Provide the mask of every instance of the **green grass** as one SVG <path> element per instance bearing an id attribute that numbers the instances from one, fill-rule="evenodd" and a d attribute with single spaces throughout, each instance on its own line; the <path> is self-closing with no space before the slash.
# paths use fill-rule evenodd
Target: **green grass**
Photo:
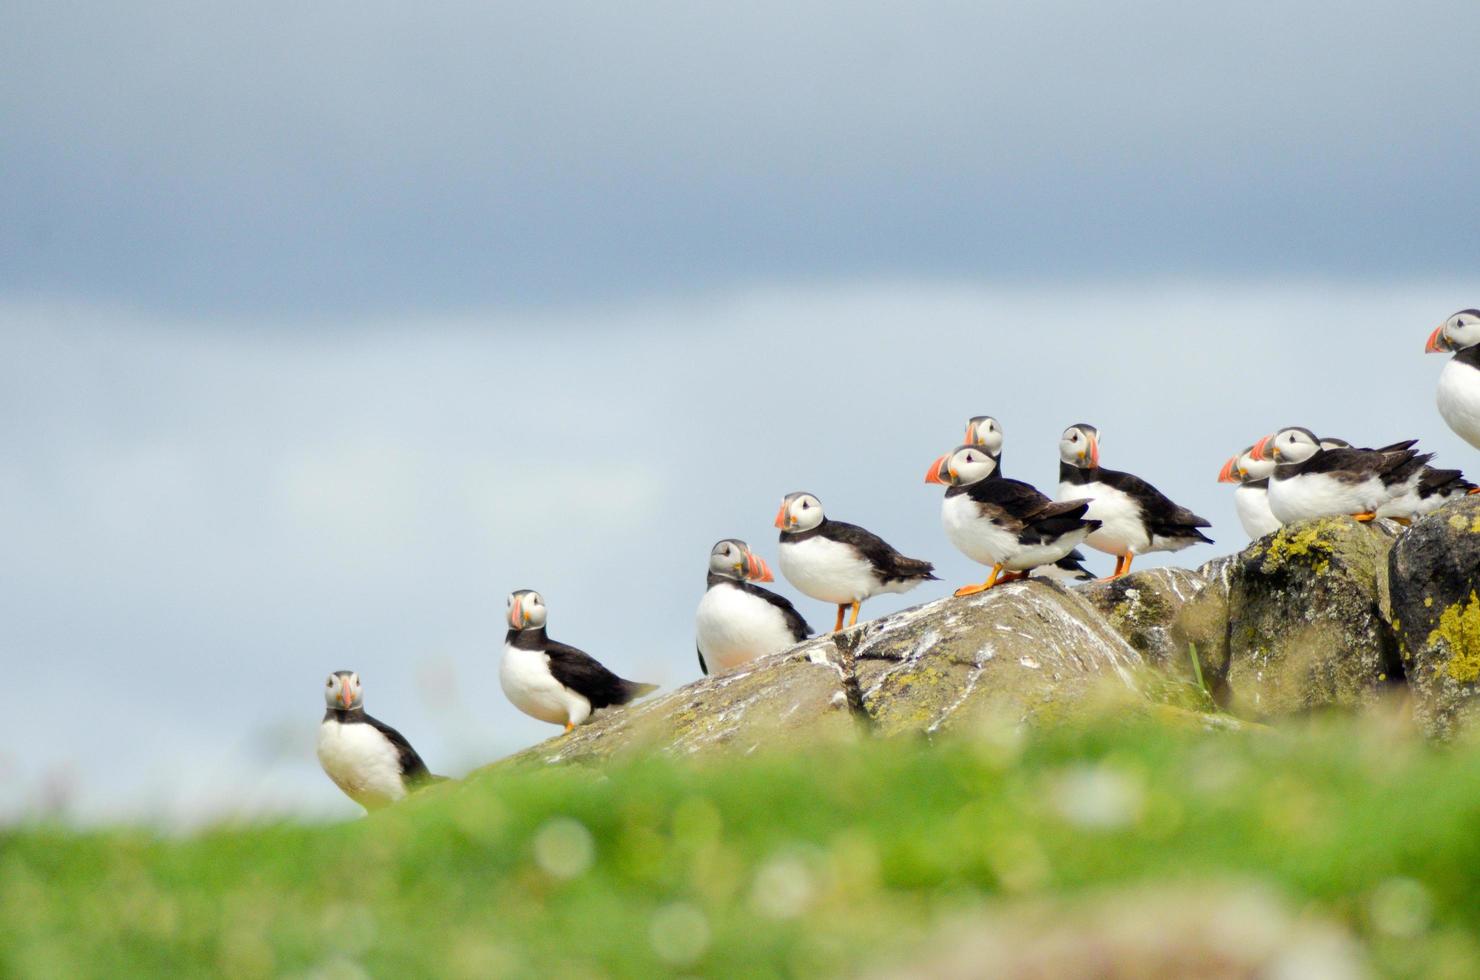
<path id="1" fill-rule="evenodd" d="M 1390 974 L 1464 975 L 1480 964 L 1480 749 L 1430 747 L 1375 721 L 1316 723 L 1297 732 L 1206 733 L 1138 721 L 937 744 L 901 740 L 696 764 L 653 758 L 604 770 L 494 772 L 434 790 L 369 818 L 337 826 L 222 829 L 185 839 L 162 839 L 145 832 L 25 828 L 0 835 L 0 974 L 7 976 L 256 975 L 649 976 L 671 972 L 805 975 L 851 972 L 909 954 L 943 918 L 990 901 L 1066 897 L 1122 882 L 1237 878 L 1267 883 L 1299 909 L 1339 921 L 1361 939 L 1379 967 Z M 1424 901 L 1396 935 L 1372 909 L 1394 878 Z"/>

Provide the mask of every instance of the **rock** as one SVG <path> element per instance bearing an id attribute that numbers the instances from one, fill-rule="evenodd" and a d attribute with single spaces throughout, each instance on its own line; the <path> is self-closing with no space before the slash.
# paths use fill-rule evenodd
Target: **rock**
<path id="1" fill-rule="evenodd" d="M 1431 737 L 1449 738 L 1462 726 L 1480 717 L 1480 496 L 1471 496 L 1422 518 L 1400 537 L 1389 557 L 1388 572 L 1391 594 L 1392 621 L 1419 721 Z"/>
<path id="2" fill-rule="evenodd" d="M 862 626 L 853 654 L 862 705 L 877 731 L 884 734 L 927 733 L 966 728 L 995 719 L 1015 724 L 1068 711 L 1104 685 L 1138 693 L 1144 662 L 1080 596 L 1051 582 L 1031 580 L 1002 586 L 976 596 L 946 599 Z"/>
<path id="3" fill-rule="evenodd" d="M 1012 724 L 1067 711 L 1107 684 L 1136 699 L 1144 672 L 1141 659 L 1083 599 L 1050 582 L 1037 580 L 1006 585 L 975 597 L 943 599 L 816 639 L 732 673 L 701 679 L 674 691 L 621 708 L 602 711 L 570 734 L 561 734 L 500 764 L 587 762 L 649 749 L 675 754 L 751 750 L 803 740 L 857 738 L 862 726 L 882 734 L 931 733 L 1000 718 Z"/>
<path id="4" fill-rule="evenodd" d="M 620 707 L 599 711 L 585 724 L 506 759 L 497 765 L 593 762 L 654 750 L 677 755 L 722 751 L 748 752 L 760 747 L 833 739 L 846 740 L 858 737 L 858 728 L 849 707 L 841 670 L 823 654 L 833 643 L 815 641 L 753 663 L 731 673 L 704 678 L 673 691 Z"/>
<path id="5" fill-rule="evenodd" d="M 1246 717 L 1265 718 L 1292 715 L 1327 706 L 1356 707 L 1373 703 L 1402 673 L 1395 640 L 1385 619 L 1387 558 L 1397 526 L 1384 521 L 1364 525 L 1346 516 L 1292 524 L 1254 543 L 1233 559 L 1228 571 L 1226 670 L 1218 679 L 1218 693 L 1235 712 Z"/>
<path id="6" fill-rule="evenodd" d="M 1137 572 L 1106 582 L 1092 582 L 1077 589 L 1106 619 L 1108 624 L 1151 665 L 1184 680 L 1196 681 L 1189 645 L 1197 643 L 1199 659 L 1207 658 L 1206 647 L 1221 642 L 1226 631 L 1226 578 L 1213 562 L 1199 569 L 1157 568 Z M 1206 598 L 1201 595 L 1210 584 L 1216 586 Z"/>

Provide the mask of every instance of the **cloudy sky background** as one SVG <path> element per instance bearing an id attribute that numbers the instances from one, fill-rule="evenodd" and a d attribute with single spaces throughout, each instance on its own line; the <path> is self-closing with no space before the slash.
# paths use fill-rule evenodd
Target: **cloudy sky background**
<path id="1" fill-rule="evenodd" d="M 1418 436 L 1446 462 L 1480 470 L 1431 405 L 1440 360 L 1421 349 L 1439 319 L 1480 299 L 1480 158 L 1471 49 L 1480 14 L 1474 3 L 1251 3 L 1216 12 L 1173 3 L 992 5 L 661 5 L 147 4 L 68 7 L 18 0 L 0 10 L 0 565 L 0 814 L 64 805 L 77 818 L 193 820 L 221 812 L 355 813 L 316 769 L 311 746 L 325 672 L 358 668 L 371 711 L 405 731 L 435 769 L 455 774 L 551 733 L 508 706 L 496 683 L 504 594 L 520 586 L 546 592 L 553 631 L 631 677 L 676 685 L 695 676 L 691 620 L 711 542 L 740 535 L 772 559 L 778 498 L 797 488 L 943 569 L 943 586 L 866 605 L 876 615 L 981 575 L 945 541 L 923 468 L 981 411 L 1003 419 L 1009 474 L 1052 485 L 1057 432 L 1077 420 L 1103 428 L 1105 462 L 1138 472 L 1214 521 L 1218 545 L 1174 557 L 1194 564 L 1243 543 L 1226 488 L 1212 482 L 1224 457 L 1277 425 L 1297 422 L 1366 443 Z M 816 626 L 830 619 L 821 604 L 792 596 Z"/>

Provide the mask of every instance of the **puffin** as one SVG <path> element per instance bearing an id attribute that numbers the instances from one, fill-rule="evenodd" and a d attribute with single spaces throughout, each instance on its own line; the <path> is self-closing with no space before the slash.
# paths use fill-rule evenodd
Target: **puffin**
<path id="1" fill-rule="evenodd" d="M 984 450 L 997 462 L 988 479 L 1002 478 L 1001 459 L 1004 436 L 1000 423 L 993 416 L 981 415 L 968 420 L 963 444 L 977 446 Z M 1031 571 L 1030 576 L 1052 579 L 1057 581 L 1081 583 L 1091 581 L 1096 577 L 1082 564 L 1086 556 L 1076 548 L 1056 562 L 1040 566 Z"/>
<path id="2" fill-rule="evenodd" d="M 427 783 L 441 781 L 446 778 L 431 774 L 420 756 L 398 731 L 367 714 L 363 706 L 363 693 L 358 673 L 348 670 L 338 670 L 328 676 L 325 691 L 327 707 L 318 735 L 317 755 L 324 772 L 346 795 L 369 811 L 387 806 Z"/>
<path id="3" fill-rule="evenodd" d="M 974 417 L 968 420 L 963 444 L 976 446 L 987 452 L 996 462 L 996 466 L 989 478 L 1001 476 L 1001 458 L 1004 436 L 1000 423 L 993 416 L 983 415 Z"/>
<path id="4" fill-rule="evenodd" d="M 942 522 L 952 543 L 972 560 L 992 567 L 986 582 L 956 589 L 955 596 L 971 595 L 1026 576 L 1030 570 L 1060 561 L 1100 525 L 1100 521 L 1083 518 L 1091 503 L 1084 500 L 1055 502 L 1026 482 L 1005 478 L 990 479 L 998 463 L 983 447 L 967 444 L 934 460 L 927 471 L 924 482 L 947 486 L 942 507 Z"/>
<path id="5" fill-rule="evenodd" d="M 787 649 L 804 640 L 812 633 L 810 627 L 787 599 L 753 583 L 774 581 L 771 570 L 742 540 L 730 538 L 714 544 L 709 556 L 706 592 L 697 607 L 696 628 L 698 660 L 703 673 L 730 671 L 754 659 Z"/>
<path id="6" fill-rule="evenodd" d="M 1255 460 L 1272 460 L 1276 465 L 1269 479 L 1268 498 L 1272 515 L 1283 523 L 1334 515 L 1350 515 L 1363 522 L 1373 520 L 1384 505 L 1409 492 L 1420 480 L 1424 466 L 1433 456 L 1408 449 L 1392 451 L 1348 448 L 1324 449 L 1315 433 L 1303 427 L 1287 427 L 1259 440 L 1251 453 Z"/>
<path id="7" fill-rule="evenodd" d="M 852 608 L 850 626 L 856 625 L 862 600 L 881 593 L 905 593 L 925 581 L 936 581 L 932 562 L 905 557 L 878 536 L 859 526 L 826 518 L 820 500 L 811 493 L 796 491 L 784 497 L 774 523 L 780 529 L 778 561 L 785 578 L 799 591 L 815 599 L 838 605 L 834 632 L 842 629 L 845 610 Z"/>
<path id="8" fill-rule="evenodd" d="M 1118 578 L 1128 573 L 1135 555 L 1161 551 L 1178 551 L 1197 543 L 1214 543 L 1199 529 L 1211 526 L 1210 522 L 1173 502 L 1149 483 L 1131 474 L 1099 467 L 1098 429 L 1082 422 L 1066 429 L 1060 440 L 1060 481 L 1057 498 L 1061 500 L 1090 500 L 1086 516 L 1101 523 L 1084 541 L 1089 547 L 1118 556 L 1115 570 L 1109 578 Z"/>
<path id="9" fill-rule="evenodd" d="M 1425 350 L 1431 353 L 1455 352 L 1441 372 L 1436 393 L 1436 401 L 1440 414 L 1451 429 L 1473 447 L 1480 449 L 1480 310 L 1471 308 L 1454 313 L 1430 334 Z"/>
<path id="10" fill-rule="evenodd" d="M 1219 474 L 1219 482 L 1237 484 L 1234 493 L 1235 508 L 1241 524 L 1252 541 L 1278 530 L 1282 526 L 1270 510 L 1268 498 L 1268 482 L 1275 465 L 1271 460 L 1254 460 L 1252 444 L 1225 463 Z"/>
<path id="11" fill-rule="evenodd" d="M 510 701 L 525 714 L 553 724 L 563 724 L 566 732 L 585 722 L 596 709 L 625 704 L 656 690 L 658 685 L 634 682 L 620 678 L 589 655 L 573 647 L 549 639 L 546 632 L 547 608 L 541 594 L 532 590 L 518 590 L 507 596 L 508 627 L 500 670 L 501 687 Z"/>

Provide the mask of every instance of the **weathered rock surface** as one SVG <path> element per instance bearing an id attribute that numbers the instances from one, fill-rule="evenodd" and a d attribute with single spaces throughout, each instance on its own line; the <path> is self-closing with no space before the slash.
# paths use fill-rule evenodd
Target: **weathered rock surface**
<path id="1" fill-rule="evenodd" d="M 1448 737 L 1480 716 L 1480 496 L 1473 496 L 1421 519 L 1400 537 L 1389 556 L 1388 572 L 1391 594 L 1392 620 L 1419 720 L 1431 736 Z"/>
<path id="2" fill-rule="evenodd" d="M 721 749 L 743 752 L 802 739 L 855 738 L 865 729 L 885 734 L 934 733 L 988 721 L 1018 723 L 1069 710 L 1100 685 L 1111 684 L 1136 697 L 1141 658 L 1078 596 L 1048 581 L 1014 583 L 978 596 L 944 599 L 810 641 L 726 675 L 702 679 L 679 689 L 620 709 L 598 712 L 588 724 L 512 757 L 514 762 L 582 762 L 650 748 L 679 755 Z"/>
<path id="3" fill-rule="evenodd" d="M 991 719 L 1028 720 L 1069 710 L 1107 681 L 1135 691 L 1142 659 L 1079 595 L 1048 582 L 1032 580 L 1005 585 L 975 596 L 940 601 L 917 611 L 867 624 L 853 653 L 863 706 L 880 733 L 934 732 L 968 727 Z"/>
<path id="4" fill-rule="evenodd" d="M 1386 521 L 1364 525 L 1344 516 L 1292 525 L 1197 569 L 1153 569 L 1073 589 L 1040 579 L 1012 583 L 976 596 L 940 600 L 816 639 L 731 674 L 708 678 L 628 707 L 598 713 L 589 724 L 514 756 L 513 762 L 581 762 L 649 749 L 676 754 L 738 750 L 806 741 L 968 730 L 981 725 L 1051 720 L 1078 710 L 1095 692 L 1114 689 L 1133 702 L 1195 709 L 1209 708 L 1204 690 L 1235 717 L 1270 720 L 1320 709 L 1366 707 L 1409 676 L 1429 732 L 1443 736 L 1480 715 L 1480 496 L 1442 509 L 1407 530 Z"/>
<path id="5" fill-rule="evenodd" d="M 1386 522 L 1365 524 L 1348 517 L 1333 517 L 1289 526 L 1250 545 L 1232 564 L 1228 578 L 1226 672 L 1219 680 L 1228 705 L 1238 715 L 1257 718 L 1280 717 L 1329 706 L 1358 707 L 1374 703 L 1403 674 L 1395 640 L 1385 618 L 1387 553 L 1392 546 L 1396 526 Z"/>

